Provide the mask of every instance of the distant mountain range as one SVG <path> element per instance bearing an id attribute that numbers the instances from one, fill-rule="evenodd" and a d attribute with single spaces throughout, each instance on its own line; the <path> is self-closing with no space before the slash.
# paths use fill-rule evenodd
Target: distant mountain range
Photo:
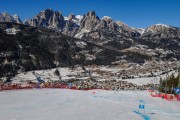
<path id="1" fill-rule="evenodd" d="M 64 17 L 61 12 L 57 11 L 53 11 L 52 9 L 47 9 L 43 11 L 42 11 L 32 18 L 30 19 L 26 19 L 26 20 L 22 22 L 18 15 L 11 15 L 6 12 L 2 13 L 0 13 L 0 22 L 7 22 L 18 23 L 36 27 L 43 27 L 55 30 L 60 31 L 66 35 L 69 35 L 73 37 L 80 38 L 81 38 L 89 33 L 93 34 L 91 33 L 94 31 L 111 31 L 118 34 L 122 34 L 126 36 L 133 37 L 140 37 L 149 35 L 151 36 L 156 34 L 160 34 L 162 35 L 158 37 L 165 38 L 172 37 L 179 37 L 179 28 L 170 26 L 169 25 L 159 24 L 154 25 L 149 27 L 145 29 L 139 28 L 133 28 L 124 23 L 120 21 L 114 21 L 111 17 L 105 16 L 103 18 L 99 18 L 94 11 L 91 11 L 84 15 L 77 15 L 71 14 L 67 17 Z M 103 35 L 102 37 L 100 33 L 99 35 L 92 36 L 95 38 L 102 39 L 103 39 Z"/>
<path id="2" fill-rule="evenodd" d="M 180 61 L 180 28 L 162 24 L 156 24 L 145 29 L 133 28 L 120 21 L 114 21 L 111 17 L 105 16 L 103 18 L 99 18 L 93 10 L 82 16 L 70 14 L 68 17 L 64 17 L 61 12 L 50 9 L 46 9 L 32 18 L 22 22 L 20 18 L 16 15 L 13 16 L 7 13 L 0 13 L 0 67 L 1 73 L 6 73 L 10 70 L 15 70 L 15 65 L 17 70 L 24 70 L 45 69 L 60 66 L 72 66 L 78 64 L 88 65 L 91 64 L 102 64 L 100 65 L 118 64 L 118 61 L 124 61 L 133 62 L 139 64 L 143 64 L 150 60 L 161 61 Z M 7 72 L 4 70 L 7 69 Z"/>

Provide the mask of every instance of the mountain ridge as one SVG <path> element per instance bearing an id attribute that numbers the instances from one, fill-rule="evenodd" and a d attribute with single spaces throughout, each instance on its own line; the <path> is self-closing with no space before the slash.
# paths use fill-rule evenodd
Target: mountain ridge
<path id="1" fill-rule="evenodd" d="M 111 17 L 107 16 L 100 18 L 96 15 L 95 11 L 90 11 L 85 14 L 81 17 L 81 15 L 77 15 L 82 18 L 79 18 L 81 19 L 75 17 L 76 15 L 72 14 L 74 15 L 74 20 L 72 17 L 71 20 L 68 18 L 71 14 L 68 17 L 66 17 L 62 15 L 62 12 L 51 10 L 53 9 L 45 9 L 45 10 L 40 12 L 32 18 L 30 19 L 26 19 L 26 20 L 22 22 L 20 18 L 17 16 L 18 17 L 14 17 L 6 12 L 2 13 L 0 15 L 0 22 L 11 22 L 23 24 L 38 27 L 46 27 L 51 29 L 55 29 L 60 31 L 67 35 L 74 36 L 78 37 L 76 38 L 81 38 L 82 36 L 81 34 L 80 37 L 77 35 L 79 31 L 82 34 L 86 33 L 86 32 L 98 29 L 109 29 L 115 31 L 121 32 L 125 30 L 129 32 L 128 35 L 134 34 L 134 35 L 138 34 L 138 36 L 142 36 L 147 30 L 152 28 L 154 26 L 164 26 L 173 27 L 173 26 L 162 24 L 158 24 L 152 25 L 148 27 L 143 29 L 141 28 L 135 28 L 131 27 L 124 23 L 119 21 L 114 21 Z M 95 21 L 98 23 L 92 23 L 96 20 L 92 18 L 94 16 L 93 15 L 99 19 L 99 20 Z M 88 21 L 88 20 L 93 19 L 89 22 L 91 22 L 91 24 L 88 23 Z M 83 17 L 86 17 L 86 20 L 83 20 Z M 86 22 L 87 20 L 87 24 L 83 23 L 83 21 Z M 8 14 L 7 15 L 3 15 L 4 13 Z"/>

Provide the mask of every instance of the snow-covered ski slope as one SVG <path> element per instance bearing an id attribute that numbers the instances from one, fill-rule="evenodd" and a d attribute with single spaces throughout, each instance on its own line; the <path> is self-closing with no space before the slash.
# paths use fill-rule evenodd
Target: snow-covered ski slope
<path id="1" fill-rule="evenodd" d="M 83 91 L 74 90 L 58 89 L 34 89 L 30 90 L 26 90 L 6 91 L 0 92 L 0 120 L 143 120 L 148 117 L 151 120 L 179 120 L 180 116 L 180 102 L 171 102 L 164 100 L 160 98 L 152 98 L 147 91 L 122 91 L 118 92 L 101 90 Z M 145 116 L 143 109 L 140 114 L 134 111 L 138 111 L 139 100 L 145 100 Z M 97 94 L 92 94 L 95 92 Z"/>

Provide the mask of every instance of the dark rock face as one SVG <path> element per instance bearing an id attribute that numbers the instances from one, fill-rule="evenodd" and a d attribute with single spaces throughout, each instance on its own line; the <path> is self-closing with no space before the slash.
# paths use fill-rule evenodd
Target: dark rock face
<path id="1" fill-rule="evenodd" d="M 0 12 L 0 22 L 4 22 L 4 17 Z"/>
<path id="2" fill-rule="evenodd" d="M 84 36 L 88 36 L 87 34 L 95 32 L 93 36 L 94 36 L 93 38 L 103 39 L 106 37 L 104 36 L 99 36 L 97 33 L 98 30 L 101 34 L 101 32 L 105 32 L 105 30 L 108 34 L 110 32 L 119 34 L 131 37 L 139 37 L 141 35 L 139 31 L 138 33 L 138 30 L 134 29 L 123 23 L 113 21 L 113 19 L 107 16 L 106 16 L 101 19 L 98 17 L 94 11 L 90 11 L 85 15 L 81 21 L 80 27 L 79 28 L 77 32 L 76 32 L 74 36 L 78 38 L 82 38 Z M 94 35 L 97 34 L 97 36 Z M 115 35 L 114 37 L 116 37 Z"/>
<path id="3" fill-rule="evenodd" d="M 2 13 L 0 13 L 0 22 L 7 22 L 18 23 L 22 23 L 22 22 L 19 17 L 19 16 L 16 15 L 12 16 L 6 12 Z"/>
<path id="4" fill-rule="evenodd" d="M 14 22 L 14 18 L 6 12 L 3 13 L 4 19 L 4 21 L 9 22 Z"/>
<path id="5" fill-rule="evenodd" d="M 161 24 L 156 24 L 158 25 L 149 26 L 151 27 L 147 28 L 142 36 L 144 38 L 148 38 L 148 37 L 150 38 L 157 39 L 161 39 L 170 38 L 168 39 L 176 38 L 180 38 L 180 28 L 170 26 Z"/>
<path id="6" fill-rule="evenodd" d="M 15 23 L 19 23 L 19 24 L 23 23 L 21 20 L 18 15 L 14 15 L 14 17 L 13 15 Z"/>
<path id="7" fill-rule="evenodd" d="M 65 27 L 64 17 L 63 17 L 61 12 L 55 11 L 54 11 L 51 9 L 46 9 L 46 10 L 41 12 L 29 21 L 29 23 L 28 22 L 25 24 L 29 24 L 30 26 L 41 27 L 43 27 L 55 29 L 63 30 L 64 25 Z"/>
<path id="8" fill-rule="evenodd" d="M 101 21 L 99 17 L 95 15 L 97 14 L 93 11 L 91 11 L 89 12 L 85 15 L 84 16 L 80 23 L 80 28 L 78 29 L 82 30 L 80 29 L 85 29 L 91 31 L 91 30 L 95 30 L 97 26 L 100 22 Z"/>
<path id="9" fill-rule="evenodd" d="M 68 17 L 69 21 L 73 21 L 71 20 L 76 19 L 75 15 L 74 14 L 70 14 Z"/>
<path id="10" fill-rule="evenodd" d="M 30 19 L 25 19 L 25 21 L 23 21 L 23 24 L 26 25 L 30 25 L 31 21 Z"/>

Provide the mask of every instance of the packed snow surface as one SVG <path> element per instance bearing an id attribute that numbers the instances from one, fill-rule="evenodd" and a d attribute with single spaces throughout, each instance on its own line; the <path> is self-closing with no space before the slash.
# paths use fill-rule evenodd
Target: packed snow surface
<path id="1" fill-rule="evenodd" d="M 163 99 L 159 98 L 152 98 L 147 91 L 122 91 L 118 92 L 110 91 L 99 90 L 85 91 L 72 90 L 60 89 L 33 89 L 29 90 L 6 91 L 0 92 L 0 120 L 141 120 L 145 119 L 154 120 L 179 120 L 180 116 L 180 102 L 175 101 L 173 102 L 167 101 Z M 140 99 L 145 101 L 145 115 L 143 110 L 140 110 L 140 113 L 138 113 L 138 108 Z"/>

